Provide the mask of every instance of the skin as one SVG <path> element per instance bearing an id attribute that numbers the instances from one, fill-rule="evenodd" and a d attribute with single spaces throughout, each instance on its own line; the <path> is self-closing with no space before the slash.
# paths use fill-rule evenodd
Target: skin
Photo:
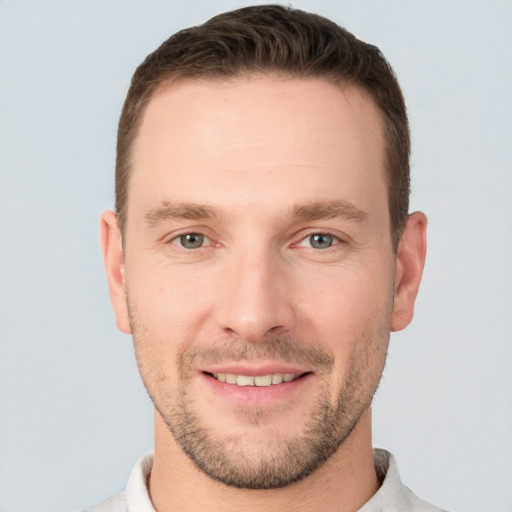
<path id="1" fill-rule="evenodd" d="M 396 254 L 392 251 L 384 165 L 384 147 L 381 115 L 371 99 L 356 87 L 341 88 L 321 80 L 254 76 L 229 81 L 177 82 L 158 91 L 148 104 L 135 144 L 124 248 L 113 211 L 102 214 L 101 237 L 110 292 L 118 327 L 133 336 L 140 373 L 155 406 L 155 458 L 149 484 L 152 501 L 158 511 L 175 510 L 358 510 L 379 488 L 372 457 L 370 405 L 384 366 L 390 331 L 405 328 L 411 320 L 425 258 L 426 217 L 421 213 L 410 214 Z M 214 458 L 224 456 L 223 468 L 236 461 L 240 473 L 260 470 L 274 452 L 279 463 L 287 459 L 283 447 L 304 448 L 308 431 L 320 413 L 319 404 L 331 413 L 318 422 L 338 441 L 329 457 L 297 481 L 274 489 L 257 490 L 233 487 L 212 478 L 186 455 L 179 437 L 191 422 L 206 431 L 209 444 L 198 451 L 202 456 L 214 446 L 223 447 Z M 207 373 L 226 370 L 248 375 L 290 371 L 306 375 L 289 384 L 260 389 L 221 385 Z M 195 249 L 182 247 L 184 234 L 203 235 L 203 244 Z M 332 246 L 312 247 L 312 234 L 326 234 Z M 324 359 L 311 357 L 318 352 Z"/>

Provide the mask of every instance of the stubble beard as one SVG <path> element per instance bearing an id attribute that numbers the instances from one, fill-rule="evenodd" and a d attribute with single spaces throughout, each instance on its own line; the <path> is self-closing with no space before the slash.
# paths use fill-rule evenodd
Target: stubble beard
<path id="1" fill-rule="evenodd" d="M 384 354 L 381 367 L 376 371 L 370 367 L 372 351 L 386 349 L 388 345 L 381 340 L 361 341 L 371 348 L 351 358 L 348 370 L 336 400 L 332 403 L 326 385 L 311 408 L 301 435 L 291 439 L 270 437 L 256 447 L 247 444 L 247 439 L 244 434 L 220 437 L 215 435 L 210 427 L 196 410 L 190 382 L 192 364 L 198 360 L 207 361 L 271 359 L 306 363 L 314 366 L 316 375 L 330 375 L 335 364 L 332 355 L 319 348 L 305 345 L 288 337 L 267 339 L 259 344 L 251 345 L 237 339 L 222 340 L 201 348 L 201 343 L 193 344 L 180 354 L 178 368 L 180 385 L 178 393 L 171 394 L 166 386 L 165 370 L 158 366 L 159 357 L 151 357 L 151 341 L 131 310 L 130 315 L 138 365 L 145 387 L 156 408 L 179 446 L 200 470 L 213 479 L 229 486 L 244 489 L 278 489 L 303 479 L 319 468 L 347 439 L 362 415 L 369 407 L 380 380 L 385 360 Z M 258 410 L 246 411 L 247 415 L 258 416 Z M 373 382 L 368 383 L 368 373 L 374 374 Z"/>
<path id="2" fill-rule="evenodd" d="M 199 469 L 215 480 L 236 488 L 260 490 L 284 488 L 305 478 L 316 470 L 336 452 L 353 430 L 362 415 L 370 405 L 371 397 L 359 404 L 354 398 L 360 395 L 360 390 L 355 390 L 358 381 L 350 376 L 342 389 L 334 406 L 330 402 L 326 390 L 311 407 L 301 436 L 290 439 L 277 439 L 270 436 L 265 443 L 259 442 L 255 448 L 250 442 L 248 447 L 245 434 L 216 439 L 202 419 L 196 414 L 192 405 L 193 401 L 188 395 L 189 388 L 185 385 L 181 389 L 179 398 L 171 412 L 158 411 L 179 445 Z M 256 419 L 259 413 L 255 408 L 246 412 L 246 420 Z"/>

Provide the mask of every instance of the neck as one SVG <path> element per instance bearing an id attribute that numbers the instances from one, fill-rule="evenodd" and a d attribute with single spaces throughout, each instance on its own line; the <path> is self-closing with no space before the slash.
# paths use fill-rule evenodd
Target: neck
<path id="1" fill-rule="evenodd" d="M 213 480 L 198 469 L 176 443 L 159 414 L 155 412 L 155 444 L 154 461 L 149 482 L 149 488 L 152 501 L 157 512 L 183 511 L 194 512 L 207 509 L 211 512 L 276 511 L 320 512 L 334 510 L 345 512 L 357 510 L 377 492 L 379 485 L 374 465 L 371 435 L 371 412 L 369 408 L 363 415 L 351 434 L 337 451 L 318 469 L 303 480 L 281 489 L 269 490 L 250 490 L 233 488 Z"/>

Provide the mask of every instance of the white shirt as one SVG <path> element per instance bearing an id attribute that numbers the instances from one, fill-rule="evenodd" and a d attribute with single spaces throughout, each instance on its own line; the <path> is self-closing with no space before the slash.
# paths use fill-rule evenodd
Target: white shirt
<path id="1" fill-rule="evenodd" d="M 377 493 L 357 512 L 444 512 L 440 508 L 433 506 L 417 497 L 412 491 L 401 482 L 396 462 L 392 454 L 384 450 L 374 449 L 374 456 L 376 472 L 382 484 Z M 148 454 L 139 459 L 131 473 L 125 490 L 83 512 L 155 512 L 148 492 L 147 483 L 153 461 L 153 454 Z"/>

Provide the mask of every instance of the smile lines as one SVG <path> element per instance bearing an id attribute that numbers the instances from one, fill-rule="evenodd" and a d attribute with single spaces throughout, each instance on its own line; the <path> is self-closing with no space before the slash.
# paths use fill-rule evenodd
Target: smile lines
<path id="1" fill-rule="evenodd" d="M 246 386 L 267 387 L 273 385 L 290 382 L 302 376 L 302 374 L 285 373 L 283 374 L 270 374 L 259 376 L 238 375 L 229 373 L 206 373 L 219 381 L 240 386 Z"/>

